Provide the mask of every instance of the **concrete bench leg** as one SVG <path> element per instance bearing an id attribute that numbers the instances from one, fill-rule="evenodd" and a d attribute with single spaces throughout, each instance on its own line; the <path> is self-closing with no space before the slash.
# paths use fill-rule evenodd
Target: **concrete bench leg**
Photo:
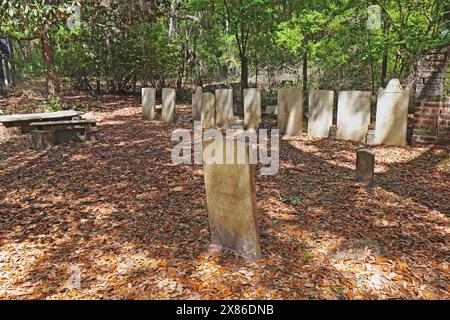
<path id="1" fill-rule="evenodd" d="M 55 132 L 50 130 L 34 130 L 31 132 L 32 138 L 32 148 L 34 149 L 41 150 L 45 150 L 50 148 L 56 144 L 55 137 Z"/>

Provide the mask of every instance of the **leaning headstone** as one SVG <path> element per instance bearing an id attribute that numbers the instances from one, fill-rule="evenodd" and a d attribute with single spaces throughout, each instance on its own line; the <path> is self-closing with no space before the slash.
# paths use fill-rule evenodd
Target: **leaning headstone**
<path id="1" fill-rule="evenodd" d="M 216 126 L 215 115 L 216 117 L 216 111 L 215 109 L 216 103 L 214 94 L 210 93 L 205 93 L 202 95 L 201 102 L 202 107 L 201 116 L 201 122 L 202 128 L 215 128 Z"/>
<path id="2" fill-rule="evenodd" d="M 175 119 L 176 97 L 176 89 L 164 88 L 162 90 L 162 113 L 161 120 L 167 123 L 173 123 Z"/>
<path id="3" fill-rule="evenodd" d="M 280 130 L 280 134 L 287 135 L 302 135 L 303 119 L 303 92 L 301 89 L 291 88 L 283 88 L 278 90 L 278 129 Z"/>
<path id="4" fill-rule="evenodd" d="M 244 123 L 247 128 L 258 129 L 259 125 L 261 121 L 262 112 L 261 107 L 261 99 L 260 90 L 256 88 L 249 88 L 244 90 Z"/>
<path id="5" fill-rule="evenodd" d="M 331 125 L 332 127 L 333 115 L 334 91 L 330 90 L 321 90 L 311 89 L 309 92 L 309 106 L 308 129 L 308 136 L 314 137 L 325 138 L 329 136 L 329 132 Z"/>
<path id="6" fill-rule="evenodd" d="M 339 93 L 337 118 L 337 139 L 350 140 L 364 143 L 370 122 L 371 91 L 344 91 Z"/>
<path id="7" fill-rule="evenodd" d="M 142 118 L 145 120 L 154 120 L 155 116 L 155 102 L 156 90 L 153 88 L 142 88 Z"/>
<path id="8" fill-rule="evenodd" d="M 208 216 L 212 245 L 228 248 L 248 257 L 255 258 L 261 258 L 261 252 L 258 225 L 257 220 L 255 174 L 255 168 L 253 164 L 249 164 L 248 144 L 238 142 L 233 139 L 223 139 L 214 141 L 204 142 L 203 155 L 204 176 L 207 200 Z M 216 150 L 223 150 L 222 157 L 222 164 L 212 163 L 207 160 L 205 155 L 208 151 L 209 144 L 215 144 Z M 237 160 L 237 156 L 242 150 L 246 158 Z M 229 154 L 232 149 L 233 155 Z"/>
<path id="9" fill-rule="evenodd" d="M 390 145 L 405 146 L 407 138 L 407 121 L 410 96 L 410 90 L 402 88 L 400 81 L 396 79 L 392 79 L 385 89 L 380 88 L 378 94 L 376 119 L 375 136 L 374 143 Z"/>
<path id="10" fill-rule="evenodd" d="M 227 126 L 230 121 L 233 120 L 233 89 L 218 89 L 215 91 L 216 101 L 216 126 Z"/>
<path id="11" fill-rule="evenodd" d="M 375 160 L 375 155 L 373 151 L 369 149 L 361 149 L 357 151 L 356 162 L 356 171 L 355 176 L 357 180 L 369 182 L 373 181 L 374 174 Z"/>
<path id="12" fill-rule="evenodd" d="M 201 111 L 201 99 L 203 92 L 203 90 L 201 86 L 198 86 L 193 96 L 192 97 L 192 116 L 194 121 L 200 119 Z"/>

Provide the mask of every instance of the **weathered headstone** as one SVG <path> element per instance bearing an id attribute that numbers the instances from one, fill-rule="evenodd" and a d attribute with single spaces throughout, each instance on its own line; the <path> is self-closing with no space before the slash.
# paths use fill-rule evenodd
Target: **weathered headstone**
<path id="1" fill-rule="evenodd" d="M 253 258 L 261 258 L 261 253 L 256 204 L 255 169 L 254 165 L 249 164 L 248 149 L 248 145 L 244 143 L 238 142 L 233 139 L 225 139 L 220 142 L 204 142 L 203 157 L 204 175 L 207 199 L 208 215 L 212 245 L 222 246 L 234 250 L 243 255 Z M 205 153 L 209 144 L 215 143 L 217 148 L 223 149 L 223 164 L 209 163 L 206 160 Z M 245 160 L 237 161 L 237 155 L 240 148 L 244 148 Z M 233 156 L 227 155 L 233 149 Z"/>
<path id="2" fill-rule="evenodd" d="M 256 88 L 249 88 L 244 90 L 244 123 L 247 128 L 258 129 L 259 125 L 261 121 L 262 112 L 261 107 L 261 99 L 260 90 Z"/>
<path id="3" fill-rule="evenodd" d="M 154 120 L 155 116 L 155 102 L 156 90 L 153 88 L 142 88 L 142 118 L 145 120 Z"/>
<path id="4" fill-rule="evenodd" d="M 215 128 L 216 126 L 216 122 L 215 118 L 216 114 L 215 106 L 216 108 L 216 103 L 214 94 L 210 93 L 204 93 L 203 95 L 202 93 L 201 103 L 202 107 L 201 114 L 201 122 L 202 128 Z"/>
<path id="5" fill-rule="evenodd" d="M 374 142 L 376 144 L 383 144 L 390 145 L 405 146 L 407 137 L 407 121 L 410 96 L 410 90 L 402 88 L 398 79 L 392 79 L 385 89 L 380 88 L 378 94 L 376 117 L 375 137 Z"/>
<path id="6" fill-rule="evenodd" d="M 233 120 L 233 89 L 218 89 L 215 91 L 216 101 L 216 126 L 227 126 L 230 121 Z"/>
<path id="7" fill-rule="evenodd" d="M 278 113 L 278 106 L 266 106 L 265 111 L 266 114 L 272 114 L 277 115 Z"/>
<path id="8" fill-rule="evenodd" d="M 167 123 L 173 123 L 175 119 L 176 99 L 176 89 L 164 88 L 162 90 L 162 113 L 161 120 Z"/>
<path id="9" fill-rule="evenodd" d="M 319 90 L 311 89 L 309 92 L 309 107 L 308 130 L 308 135 L 312 137 L 328 137 L 330 128 L 332 126 L 333 116 L 334 91 L 330 90 Z"/>
<path id="10" fill-rule="evenodd" d="M 41 150 L 45 150 L 50 148 L 56 145 L 55 132 L 56 131 L 50 130 L 33 130 L 32 132 L 31 130 L 32 142 L 32 148 L 34 149 Z"/>
<path id="11" fill-rule="evenodd" d="M 201 86 L 197 86 L 196 90 L 192 97 L 192 116 L 194 121 L 200 119 L 201 111 L 201 99 L 203 92 L 203 90 Z"/>
<path id="12" fill-rule="evenodd" d="M 357 151 L 356 162 L 356 169 L 355 176 L 357 180 L 369 182 L 373 181 L 374 175 L 375 159 L 375 155 L 373 151 L 369 149 L 361 149 Z"/>
<path id="13" fill-rule="evenodd" d="M 339 93 L 337 118 L 337 139 L 351 140 L 353 141 L 364 142 L 366 137 L 366 136 L 370 122 L 371 91 L 344 91 Z"/>
<path id="14" fill-rule="evenodd" d="M 301 89 L 291 88 L 283 88 L 278 90 L 278 129 L 280 130 L 280 134 L 289 135 L 302 135 L 303 119 L 303 92 Z"/>

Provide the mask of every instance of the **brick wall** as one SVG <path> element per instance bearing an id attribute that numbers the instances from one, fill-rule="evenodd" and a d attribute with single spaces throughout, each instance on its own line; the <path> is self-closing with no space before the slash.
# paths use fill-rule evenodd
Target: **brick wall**
<path id="1" fill-rule="evenodd" d="M 418 79 L 416 83 L 415 106 L 414 118 L 413 139 L 416 142 L 429 143 L 442 143 L 446 144 L 450 143 L 450 46 L 442 48 L 433 49 L 423 54 L 418 64 Z"/>

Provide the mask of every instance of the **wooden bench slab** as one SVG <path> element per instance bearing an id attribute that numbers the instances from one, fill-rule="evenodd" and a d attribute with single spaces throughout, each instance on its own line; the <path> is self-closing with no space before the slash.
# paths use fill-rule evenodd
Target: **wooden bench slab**
<path id="1" fill-rule="evenodd" d="M 79 120 L 71 120 L 55 121 L 35 122 L 34 122 L 29 125 L 33 127 L 48 126 L 67 126 L 81 124 L 79 125 L 90 124 L 96 124 L 97 120 L 93 119 L 81 119 Z"/>
<path id="2" fill-rule="evenodd" d="M 84 114 L 84 112 L 71 110 L 62 111 L 45 113 L 20 114 L 8 115 L 0 116 L 0 123 L 22 122 L 33 121 L 51 120 L 54 119 L 70 118 L 80 116 Z"/>

